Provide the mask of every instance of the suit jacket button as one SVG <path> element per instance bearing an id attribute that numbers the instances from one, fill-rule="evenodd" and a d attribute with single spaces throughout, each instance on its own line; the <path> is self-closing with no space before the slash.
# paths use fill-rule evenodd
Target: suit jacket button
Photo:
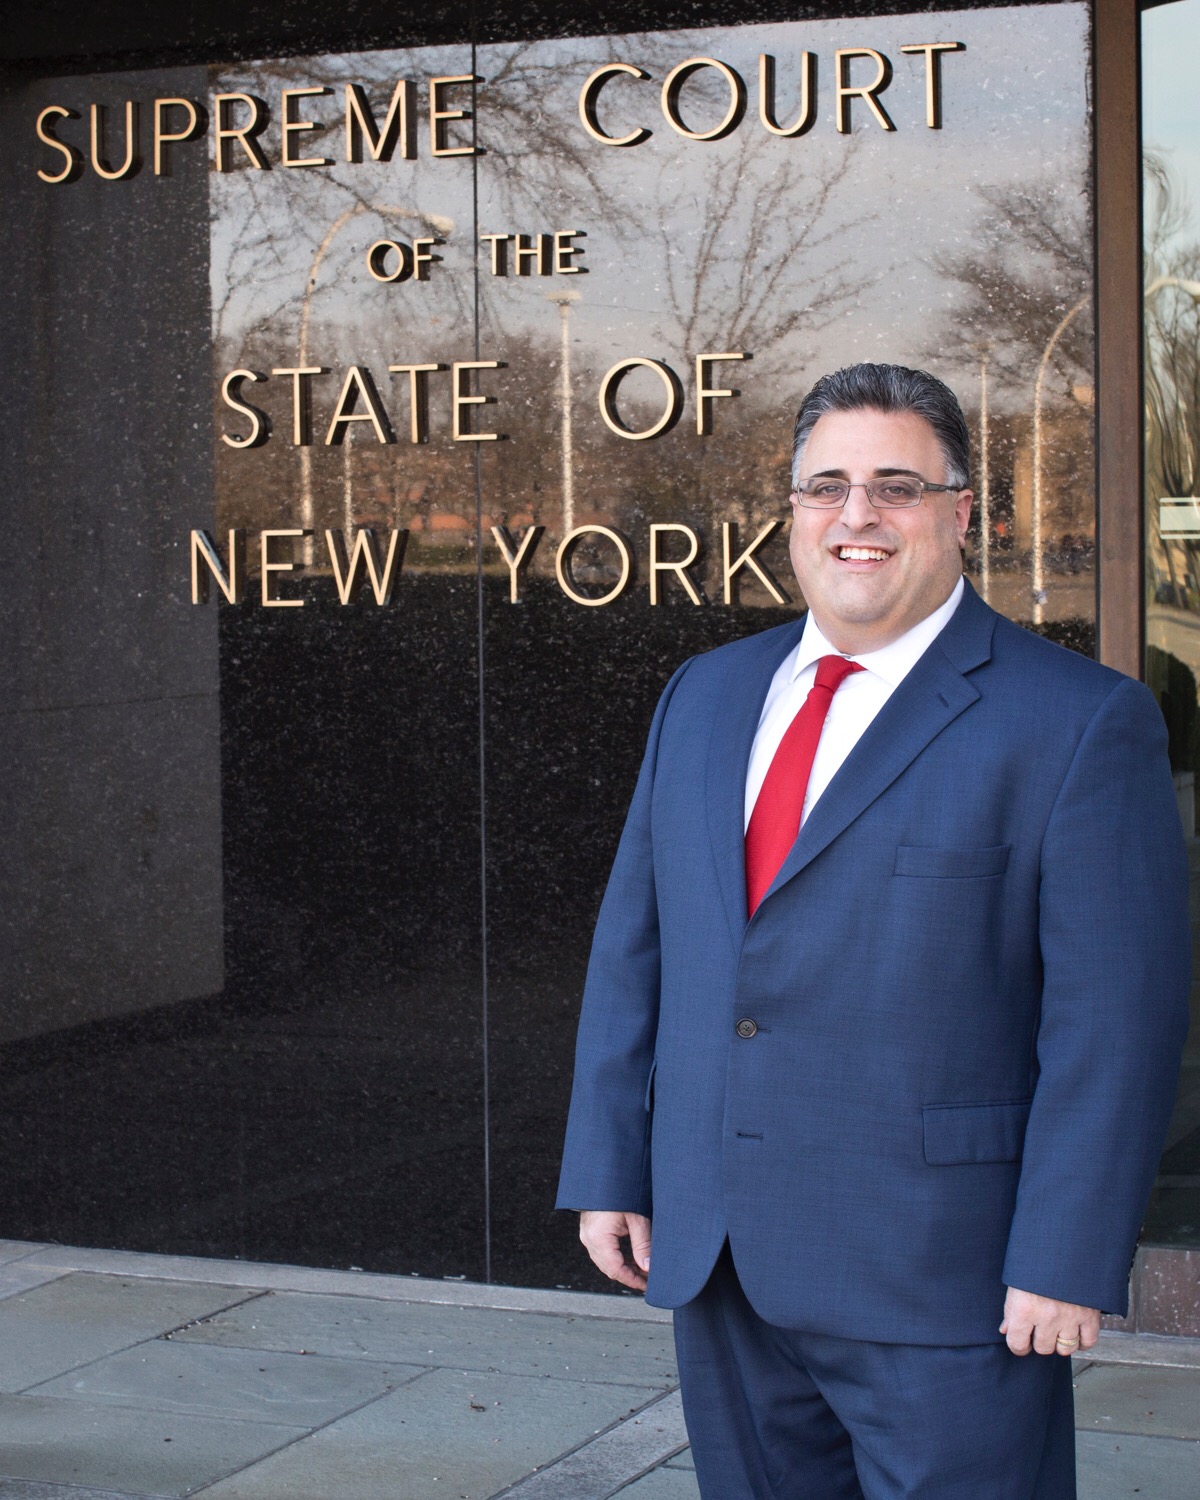
<path id="1" fill-rule="evenodd" d="M 748 1018 L 744 1018 L 737 1021 L 735 1029 L 737 1034 L 740 1038 L 747 1039 L 753 1038 L 756 1034 L 758 1029 L 756 1022 L 752 1019 Z"/>

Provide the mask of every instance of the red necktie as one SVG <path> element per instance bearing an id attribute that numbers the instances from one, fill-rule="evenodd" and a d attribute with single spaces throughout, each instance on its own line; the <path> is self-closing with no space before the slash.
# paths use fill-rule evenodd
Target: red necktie
<path id="1" fill-rule="evenodd" d="M 814 685 L 782 737 L 756 800 L 745 835 L 746 886 L 748 914 L 752 916 L 781 867 L 797 837 L 813 761 L 834 693 L 848 675 L 864 668 L 836 654 L 819 658 Z"/>

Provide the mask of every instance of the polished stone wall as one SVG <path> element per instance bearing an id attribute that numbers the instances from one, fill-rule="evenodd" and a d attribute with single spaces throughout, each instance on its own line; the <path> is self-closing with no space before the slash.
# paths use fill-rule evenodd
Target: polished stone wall
<path id="1" fill-rule="evenodd" d="M 737 527 L 734 555 L 786 513 L 789 426 L 799 395 L 823 369 L 863 357 L 926 363 L 959 388 L 977 439 L 977 489 L 989 507 L 967 554 L 974 583 L 1011 616 L 1090 651 L 1094 619 L 1086 7 L 1070 4 L 566 38 L 313 53 L 194 67 L 12 79 L 4 104 L 3 187 L 14 233 L 0 300 L 8 361 L 3 572 L 5 812 L 0 1033 L 0 1223 L 14 1237 L 553 1285 L 592 1286 L 570 1219 L 550 1209 L 588 941 L 656 697 L 678 662 L 799 609 L 781 525 L 755 553 L 788 600 L 743 569 L 741 595 L 725 603 L 722 527 Z M 227 172 L 212 172 L 210 140 L 171 148 L 172 174 L 46 184 L 34 172 L 59 166 L 30 125 L 47 102 L 79 111 L 57 128 L 87 155 L 88 105 L 98 101 L 119 154 L 125 98 L 264 98 L 263 172 L 233 146 Z M 382 120 L 396 78 L 411 78 L 424 113 L 434 77 L 479 77 L 442 101 L 474 112 L 445 136 L 484 154 L 434 158 L 423 113 L 414 156 L 347 163 L 341 145 L 343 88 L 357 81 Z M 744 118 L 719 140 L 690 140 L 662 117 L 658 88 L 673 66 L 696 55 L 721 59 L 748 84 Z M 606 370 L 632 355 L 671 367 L 683 392 L 680 420 L 659 438 L 634 442 L 603 419 L 597 393 Z M 554 566 L 570 524 L 608 528 L 629 547 L 634 574 L 609 606 L 572 600 Z M 341 602 L 323 533 L 407 535 L 391 602 Z M 429 372 L 427 441 L 411 443 L 408 377 L 388 364 L 498 361 L 461 386 L 494 397 L 463 420 L 503 441 L 454 441 L 450 370 Z M 191 597 L 188 541 L 202 529 L 225 558 L 230 527 L 247 531 L 251 569 L 243 603 Z M 836 130 L 834 52 L 872 46 L 892 61 L 888 132 L 861 100 Z M 584 274 L 515 274 L 515 239 L 502 276 L 482 235 L 571 231 Z M 812 127 L 785 138 L 758 123 L 758 55 L 779 57 L 778 120 L 796 115 L 802 50 L 818 59 Z M 653 130 L 641 146 L 612 150 L 580 128 L 579 85 L 614 58 L 646 71 L 605 86 L 604 128 Z M 585 601 L 619 590 L 619 542 L 594 530 L 577 545 L 565 581 Z M 377 239 L 440 239 L 427 281 L 376 282 L 364 258 Z M 689 577 L 661 573 L 661 603 L 650 604 L 652 526 L 690 528 L 704 548 Z M 335 163 L 294 172 L 281 167 L 280 91 L 311 87 L 292 115 L 323 126 L 292 144 Z M 621 383 L 614 425 L 648 426 L 663 400 L 662 378 L 643 365 Z M 965 47 L 943 58 L 943 120 L 928 127 L 924 57 L 901 47 L 951 36 Z M 716 69 L 685 82 L 680 116 L 700 132 L 725 110 Z M 515 602 L 494 527 L 540 537 Z M 316 536 L 272 542 L 281 608 L 260 602 L 259 533 L 305 526 Z M 263 412 L 265 442 L 234 448 L 249 422 L 219 396 L 232 369 L 252 371 L 231 393 Z M 311 441 L 293 443 L 293 378 L 272 371 L 311 367 Z M 709 431 L 696 431 L 696 357 L 704 352 L 749 356 L 709 365 Z M 371 372 L 349 405 L 341 395 L 351 366 Z M 680 529 L 658 534 L 668 559 L 689 543 Z"/>

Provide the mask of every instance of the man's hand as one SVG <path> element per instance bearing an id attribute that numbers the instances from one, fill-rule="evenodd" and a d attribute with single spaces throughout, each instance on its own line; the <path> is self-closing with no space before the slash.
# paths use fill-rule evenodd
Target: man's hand
<path id="1" fill-rule="evenodd" d="M 1004 1319 L 998 1330 L 1003 1334 L 1012 1353 L 1022 1356 L 1032 1351 L 1046 1355 L 1055 1354 L 1069 1356 L 1091 1348 L 1098 1341 L 1100 1316 L 1099 1310 L 1055 1300 L 1009 1287 L 1005 1300 Z"/>
<path id="2" fill-rule="evenodd" d="M 633 1212 L 585 1211 L 580 1214 L 580 1238 L 594 1264 L 608 1277 L 635 1291 L 645 1291 L 650 1261 L 651 1220 Z M 623 1248 L 622 1241 L 628 1239 L 628 1252 Z"/>

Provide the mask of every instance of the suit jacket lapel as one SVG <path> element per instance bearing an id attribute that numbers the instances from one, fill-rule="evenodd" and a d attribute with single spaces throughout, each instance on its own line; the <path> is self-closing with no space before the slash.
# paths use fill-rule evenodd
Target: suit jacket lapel
<path id="1" fill-rule="evenodd" d="M 712 844 L 726 913 L 734 943 L 740 946 L 747 922 L 745 878 L 744 833 L 745 782 L 750 754 L 765 698 L 777 668 L 802 637 L 805 615 L 784 628 L 769 631 L 749 643 L 749 660 L 739 652 L 727 667 L 714 712 L 708 759 L 705 798 Z"/>
<path id="2" fill-rule="evenodd" d="M 801 871 L 902 774 L 923 749 L 981 695 L 965 674 L 989 659 L 996 614 L 980 600 L 968 581 L 962 602 L 950 621 L 890 697 L 825 790 L 802 827 L 799 835 L 763 902 Z"/>

